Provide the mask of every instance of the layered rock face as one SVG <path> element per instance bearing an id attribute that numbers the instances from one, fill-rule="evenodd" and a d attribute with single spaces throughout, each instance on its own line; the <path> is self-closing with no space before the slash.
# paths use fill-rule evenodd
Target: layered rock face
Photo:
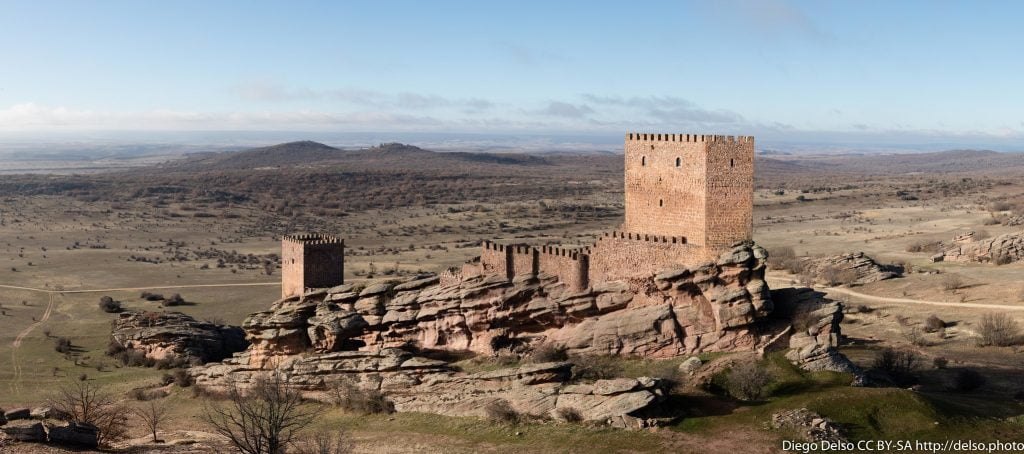
<path id="1" fill-rule="evenodd" d="M 842 305 L 837 302 L 825 299 L 823 294 L 808 288 L 786 288 L 772 291 L 772 296 L 776 304 L 776 312 L 772 315 L 780 320 L 782 325 L 789 325 L 783 332 L 789 334 L 781 336 L 780 340 L 786 339 L 787 358 L 805 370 L 817 371 L 824 370 L 847 372 L 855 376 L 854 384 L 863 385 L 863 372 L 848 359 L 837 350 L 841 340 L 841 322 L 843 318 Z"/>
<path id="2" fill-rule="evenodd" d="M 510 280 L 497 276 L 477 276 L 443 286 L 435 276 L 395 285 L 376 284 L 360 289 L 349 284 L 278 301 L 269 310 L 251 315 L 242 325 L 252 346 L 249 357 L 252 365 L 260 367 L 309 350 L 317 353 L 414 345 L 418 348 L 473 351 L 488 354 L 499 350 L 548 342 L 563 345 L 572 353 L 639 356 L 656 358 L 710 351 L 753 350 L 758 342 L 757 321 L 771 313 L 772 303 L 764 277 L 765 251 L 759 247 L 745 244 L 722 255 L 717 262 L 665 272 L 656 276 L 597 284 L 581 292 L 572 292 L 551 275 L 522 275 Z"/>
<path id="3" fill-rule="evenodd" d="M 112 338 L 124 348 L 145 352 L 147 357 L 154 359 L 181 359 L 191 362 L 201 362 L 218 361 L 245 349 L 248 345 L 243 331 L 236 327 L 198 321 L 187 315 L 176 312 L 123 312 L 112 323 Z"/>
<path id="4" fill-rule="evenodd" d="M 486 407 L 496 401 L 505 401 L 519 414 L 541 417 L 557 417 L 559 410 L 574 410 L 585 420 L 605 423 L 617 427 L 638 428 L 653 424 L 647 413 L 664 399 L 663 383 L 653 378 L 599 380 L 592 384 L 567 384 L 571 374 L 571 365 L 563 362 L 539 363 L 494 371 L 469 374 L 455 371 L 444 362 L 415 356 L 401 349 L 387 348 L 371 352 L 345 351 L 290 358 L 271 370 L 251 367 L 245 353 L 221 364 L 196 367 L 191 370 L 197 385 L 215 388 L 232 384 L 243 387 L 276 373 L 287 378 L 289 384 L 314 393 L 347 384 L 384 393 L 398 411 L 415 411 L 457 416 L 486 416 Z"/>
<path id="5" fill-rule="evenodd" d="M 846 284 L 863 285 L 900 276 L 897 272 L 890 270 L 876 262 L 870 257 L 861 252 L 851 253 L 834 256 L 808 259 L 807 264 L 807 269 L 815 278 L 818 282 L 828 284 L 832 281 L 841 281 Z"/>
<path id="6" fill-rule="evenodd" d="M 1004 234 L 993 238 L 978 240 L 973 240 L 973 233 L 963 237 L 958 241 L 954 241 L 954 246 L 933 257 L 933 261 L 978 262 L 1008 263 L 1024 261 L 1024 231 Z"/>

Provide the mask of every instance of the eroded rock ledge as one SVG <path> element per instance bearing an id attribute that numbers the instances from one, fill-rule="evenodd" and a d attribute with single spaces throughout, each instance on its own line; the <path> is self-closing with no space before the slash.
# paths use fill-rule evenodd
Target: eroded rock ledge
<path id="1" fill-rule="evenodd" d="M 198 321 L 187 315 L 177 312 L 137 312 L 128 311 L 119 314 L 112 324 L 112 340 L 125 349 L 141 351 L 148 357 L 156 360 L 167 359 L 180 359 L 188 362 L 199 363 L 219 361 L 245 349 L 248 345 L 243 331 L 237 327 Z"/>
<path id="2" fill-rule="evenodd" d="M 958 236 L 953 241 L 953 246 L 932 257 L 933 261 L 974 262 L 989 262 L 1001 264 L 1024 261 L 1024 231 L 1004 234 L 991 238 L 976 240 L 973 232 Z"/>
<path id="3" fill-rule="evenodd" d="M 252 345 L 250 359 L 255 366 L 303 352 L 324 352 L 395 347 L 413 344 L 420 348 L 475 351 L 482 354 L 545 342 L 563 344 L 571 353 L 655 357 L 669 357 L 706 351 L 753 350 L 758 342 L 757 322 L 772 311 L 772 303 L 764 279 L 764 249 L 746 243 L 723 255 L 717 262 L 663 273 L 652 277 L 598 284 L 582 292 L 570 292 L 551 275 L 521 275 L 511 281 L 497 276 L 474 277 L 449 285 L 440 285 L 435 276 L 394 285 L 374 284 L 364 288 L 345 285 L 275 302 L 269 310 L 250 315 L 243 326 Z"/>
<path id="4" fill-rule="evenodd" d="M 572 355 L 615 355 L 665 358 L 710 351 L 765 351 L 769 348 L 794 348 L 793 362 L 809 368 L 845 367 L 835 349 L 839 337 L 840 305 L 823 299 L 821 293 L 780 293 L 784 308 L 778 312 L 764 279 L 766 252 L 753 244 L 740 244 L 712 263 L 669 271 L 653 276 L 598 284 L 581 292 L 571 292 L 553 276 L 477 277 L 441 284 L 438 277 L 423 277 L 398 284 L 344 285 L 277 301 L 268 310 L 252 314 L 242 324 L 251 347 L 226 361 L 190 369 L 199 387 L 247 386 L 262 376 L 278 374 L 290 384 L 315 395 L 343 383 L 384 393 L 399 411 L 418 411 L 461 416 L 482 415 L 488 403 L 504 399 L 519 413 L 546 417 L 571 408 L 585 419 L 629 428 L 650 425 L 664 396 L 661 381 L 653 378 L 601 380 L 588 384 L 570 383 L 571 368 L 568 363 L 541 363 L 483 373 L 459 373 L 444 362 L 412 355 L 413 350 L 473 351 L 480 354 L 527 353 L 542 344 L 562 346 Z"/>

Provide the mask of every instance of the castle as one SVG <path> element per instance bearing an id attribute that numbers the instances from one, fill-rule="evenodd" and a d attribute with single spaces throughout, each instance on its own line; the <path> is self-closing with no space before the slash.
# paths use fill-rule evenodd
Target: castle
<path id="1" fill-rule="evenodd" d="M 457 270 L 449 270 L 442 275 L 442 283 L 483 275 L 499 275 L 509 279 L 522 274 L 551 274 L 573 291 L 582 291 L 596 283 L 649 275 L 677 266 L 693 266 L 711 260 L 735 243 L 752 239 L 754 137 L 748 136 L 628 133 L 625 137 L 625 218 L 620 230 L 607 232 L 589 247 L 576 248 L 483 242 L 480 256 Z M 308 235 L 299 237 L 284 237 L 282 297 L 300 294 L 307 288 L 335 286 L 343 283 L 343 240 L 323 235 Z"/>

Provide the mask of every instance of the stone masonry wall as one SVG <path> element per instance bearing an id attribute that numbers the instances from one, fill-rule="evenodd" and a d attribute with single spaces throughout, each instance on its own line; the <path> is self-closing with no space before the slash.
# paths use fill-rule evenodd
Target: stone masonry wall
<path id="1" fill-rule="evenodd" d="M 510 279 L 514 276 L 512 269 L 511 249 L 504 245 L 485 241 L 482 246 L 480 260 L 480 273 L 484 275 L 494 275 L 503 276 Z"/>
<path id="2" fill-rule="evenodd" d="M 676 134 L 634 134 L 627 135 L 625 145 L 625 218 L 622 231 L 667 236 L 686 237 L 690 243 L 703 244 L 705 220 L 705 187 L 706 159 L 704 136 Z"/>
<path id="3" fill-rule="evenodd" d="M 565 283 L 567 288 L 575 292 L 583 291 L 590 285 L 589 278 L 589 256 L 581 251 L 550 246 L 543 246 L 538 250 L 539 272 L 553 275 L 558 277 L 559 282 Z"/>
<path id="4" fill-rule="evenodd" d="M 714 258 L 707 249 L 681 242 L 679 236 L 674 238 L 649 235 L 643 235 L 621 232 L 610 232 L 601 237 L 590 250 L 590 263 L 589 276 L 592 283 L 605 282 L 622 279 L 651 276 L 662 271 L 676 267 L 689 267 L 701 264 Z"/>
<path id="5" fill-rule="evenodd" d="M 298 242 L 286 241 L 282 241 L 282 298 L 302 294 L 304 287 L 303 271 L 304 257 L 303 253 L 304 249 L 302 244 Z"/>
<path id="6" fill-rule="evenodd" d="M 511 249 L 512 261 L 512 276 L 526 274 L 536 275 L 538 271 L 538 262 L 537 251 L 532 247 L 525 245 L 512 245 L 507 247 Z"/>
<path id="7" fill-rule="evenodd" d="M 737 140 L 718 140 L 708 143 L 707 164 L 706 234 L 705 247 L 723 251 L 737 242 L 752 239 L 753 179 L 754 142 L 752 138 Z"/>

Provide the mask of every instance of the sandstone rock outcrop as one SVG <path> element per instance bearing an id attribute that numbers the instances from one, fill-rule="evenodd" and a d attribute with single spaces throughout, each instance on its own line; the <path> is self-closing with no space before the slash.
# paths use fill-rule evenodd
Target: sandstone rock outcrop
<path id="1" fill-rule="evenodd" d="M 974 240 L 973 232 L 966 237 L 958 237 L 959 241 L 955 241 L 952 247 L 933 257 L 933 261 L 972 262 L 989 262 L 1001 264 L 1024 261 L 1024 231 L 1009 233 L 986 239 Z"/>
<path id="2" fill-rule="evenodd" d="M 269 310 L 253 314 L 242 324 L 252 345 L 249 358 L 256 367 L 307 351 L 328 352 L 367 348 L 399 347 L 411 344 L 421 348 L 474 351 L 488 354 L 500 349 L 543 342 L 558 343 L 568 348 L 571 353 L 668 357 L 706 351 L 752 350 L 758 341 L 757 321 L 771 312 L 773 306 L 763 277 L 765 253 L 760 247 L 744 244 L 722 255 L 717 262 L 665 272 L 656 276 L 597 284 L 581 292 L 572 292 L 551 275 L 521 275 L 512 280 L 497 276 L 478 276 L 441 286 L 436 276 L 395 285 L 375 284 L 365 288 L 344 285 L 278 301 Z"/>
<path id="3" fill-rule="evenodd" d="M 827 418 L 805 408 L 781 411 L 773 414 L 771 424 L 773 428 L 796 430 L 808 441 L 836 443 L 846 441 L 837 424 Z"/>
<path id="4" fill-rule="evenodd" d="M 468 374 L 456 371 L 445 362 L 419 357 L 396 347 L 371 352 L 349 351 L 312 354 L 278 363 L 274 369 L 254 368 L 244 353 L 222 363 L 197 367 L 190 369 L 197 385 L 212 388 L 234 385 L 244 387 L 276 373 L 287 379 L 287 383 L 326 399 L 324 392 L 344 384 L 384 393 L 398 411 L 414 411 L 456 416 L 484 416 L 487 405 L 499 400 L 507 401 L 517 413 L 541 417 L 554 417 L 558 409 L 572 409 L 589 421 L 596 421 L 619 427 L 643 427 L 650 424 L 645 414 L 664 399 L 663 383 L 653 378 L 599 380 L 591 384 L 568 384 L 572 365 L 562 362 L 531 364 L 493 371 Z"/>
<path id="5" fill-rule="evenodd" d="M 789 326 L 783 333 L 788 332 L 787 358 L 804 369 L 812 371 L 826 370 L 851 373 L 855 376 L 853 385 L 863 385 L 865 380 L 863 371 L 837 350 L 842 337 L 840 325 L 843 317 L 842 304 L 826 299 L 823 294 L 808 288 L 785 288 L 772 291 L 773 300 L 776 301 L 776 316 Z"/>
<path id="6" fill-rule="evenodd" d="M 900 276 L 897 272 L 877 263 L 870 257 L 861 252 L 852 252 L 834 256 L 808 259 L 806 263 L 807 271 L 814 276 L 817 282 L 829 285 L 841 284 L 854 285 L 863 285 Z"/>
<path id="7" fill-rule="evenodd" d="M 187 315 L 177 312 L 130 312 L 122 312 L 112 323 L 112 339 L 125 348 L 144 352 L 147 357 L 154 359 L 180 359 L 190 362 L 201 362 L 218 361 L 246 348 L 248 344 L 244 338 L 245 334 L 240 328 L 198 321 Z"/>

